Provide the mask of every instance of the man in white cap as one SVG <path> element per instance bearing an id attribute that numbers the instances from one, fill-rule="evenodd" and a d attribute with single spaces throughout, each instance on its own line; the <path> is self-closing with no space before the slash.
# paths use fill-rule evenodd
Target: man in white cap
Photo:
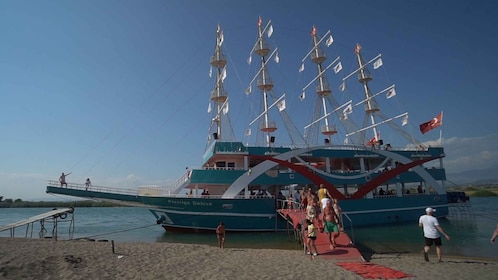
<path id="1" fill-rule="evenodd" d="M 447 240 L 451 240 L 450 239 L 449 235 L 447 235 L 439 224 L 437 218 L 434 217 L 433 214 L 436 210 L 430 207 L 425 209 L 426 215 L 422 215 L 419 219 L 419 226 L 423 228 L 424 235 L 425 239 L 424 256 L 425 261 L 429 262 L 428 253 L 430 249 L 430 246 L 434 244 L 436 247 L 436 251 L 439 263 L 442 261 L 441 256 L 442 255 L 441 246 L 442 245 L 441 238 L 439 232 L 444 235 Z"/>

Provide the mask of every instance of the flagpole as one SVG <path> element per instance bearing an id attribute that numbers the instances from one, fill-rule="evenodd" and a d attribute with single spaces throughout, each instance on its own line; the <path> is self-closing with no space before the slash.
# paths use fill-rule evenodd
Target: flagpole
<path id="1" fill-rule="evenodd" d="M 439 143 L 440 141 L 440 146 L 442 146 L 442 127 L 443 115 L 443 111 L 441 111 L 441 119 L 440 134 L 440 139 Z"/>

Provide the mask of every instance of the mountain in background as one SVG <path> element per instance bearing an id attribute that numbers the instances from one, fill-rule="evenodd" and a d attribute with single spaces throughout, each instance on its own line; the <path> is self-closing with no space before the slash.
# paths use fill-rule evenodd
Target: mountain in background
<path id="1" fill-rule="evenodd" d="M 450 183 L 446 186 L 452 187 L 452 184 L 457 185 L 463 185 L 470 184 L 477 185 L 494 184 L 498 184 L 498 167 L 492 167 L 485 169 L 477 169 L 465 171 L 457 173 L 447 173 L 447 179 Z"/>

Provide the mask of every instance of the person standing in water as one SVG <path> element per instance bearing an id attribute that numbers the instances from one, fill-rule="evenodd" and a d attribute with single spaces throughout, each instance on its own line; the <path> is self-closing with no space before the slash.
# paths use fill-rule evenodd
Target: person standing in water
<path id="1" fill-rule="evenodd" d="M 225 226 L 223 222 L 220 222 L 220 223 L 217 228 L 216 231 L 218 242 L 219 247 L 222 249 L 224 249 L 225 237 L 226 232 L 225 231 Z"/>

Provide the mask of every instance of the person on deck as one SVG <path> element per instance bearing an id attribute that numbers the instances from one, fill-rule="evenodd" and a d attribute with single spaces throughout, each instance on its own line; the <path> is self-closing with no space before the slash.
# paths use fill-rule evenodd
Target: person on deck
<path id="1" fill-rule="evenodd" d="M 224 249 L 225 237 L 225 226 L 223 222 L 220 222 L 220 223 L 217 228 L 216 231 L 218 242 L 219 247 L 222 249 Z"/>
<path id="2" fill-rule="evenodd" d="M 447 240 L 450 240 L 450 236 L 446 234 L 442 228 L 439 224 L 437 218 L 432 215 L 436 210 L 430 207 L 425 209 L 427 215 L 422 215 L 419 219 L 419 227 L 422 227 L 423 229 L 425 241 L 424 253 L 424 259 L 427 263 L 429 260 L 428 253 L 432 244 L 436 245 L 436 251 L 439 263 L 441 260 L 442 254 L 441 245 L 442 245 L 441 238 L 439 232 L 444 235 Z"/>
<path id="3" fill-rule="evenodd" d="M 72 173 L 71 172 L 66 174 L 62 173 L 59 179 L 60 184 L 61 188 L 65 185 L 67 189 L 66 176 L 68 176 Z"/>
<path id="4" fill-rule="evenodd" d="M 87 178 L 85 184 L 85 190 L 89 190 L 87 189 L 91 186 L 91 182 L 89 178 Z"/>

